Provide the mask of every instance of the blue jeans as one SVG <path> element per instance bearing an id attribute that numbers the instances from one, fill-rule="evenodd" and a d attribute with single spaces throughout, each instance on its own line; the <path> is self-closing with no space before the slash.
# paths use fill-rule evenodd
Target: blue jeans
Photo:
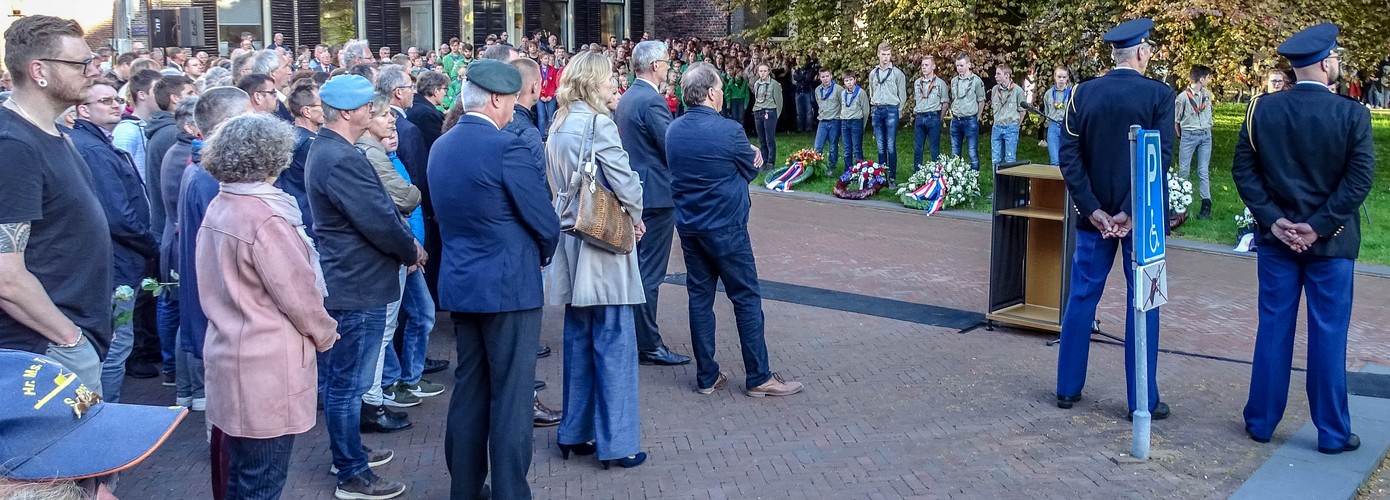
<path id="1" fill-rule="evenodd" d="M 340 338 L 323 356 L 325 362 L 319 368 L 327 384 L 327 390 L 324 396 L 324 418 L 329 434 L 333 465 L 338 468 L 337 480 L 342 483 L 368 470 L 367 455 L 361 443 L 360 426 L 362 409 L 361 398 L 375 383 L 375 366 L 382 341 L 386 320 L 386 306 L 357 310 L 328 310 L 331 317 L 337 321 Z"/>
<path id="2" fill-rule="evenodd" d="M 1062 124 L 1049 120 L 1048 122 L 1046 139 L 1049 156 L 1050 164 L 1055 166 L 1060 165 L 1059 158 L 1060 143 L 1062 131 Z"/>
<path id="3" fill-rule="evenodd" d="M 717 282 L 723 282 L 727 296 L 732 303 L 740 342 L 746 377 L 746 388 L 751 389 L 764 383 L 771 377 L 764 335 L 764 315 L 761 305 L 761 297 L 754 256 L 747 227 L 737 227 L 727 230 L 706 234 L 681 233 L 681 243 L 687 270 L 688 310 L 693 350 L 697 366 L 697 385 L 702 388 L 713 387 L 719 375 L 719 364 L 714 360 L 716 333 L 716 319 L 713 311 Z"/>
<path id="4" fill-rule="evenodd" d="M 996 166 L 1003 162 L 1011 162 L 1016 161 L 1016 155 L 1019 137 L 1020 125 L 1016 124 L 1003 125 L 995 123 L 991 130 L 991 155 L 992 165 Z"/>
<path id="5" fill-rule="evenodd" d="M 845 162 L 844 166 L 845 172 L 857 162 L 864 158 L 863 149 L 863 137 L 864 123 L 862 119 L 850 119 L 846 120 L 840 120 L 841 126 L 841 130 L 840 135 L 844 145 Z"/>
<path id="6" fill-rule="evenodd" d="M 1210 161 L 1212 149 L 1212 132 L 1209 128 L 1205 130 L 1183 130 L 1180 138 L 1179 151 L 1178 177 L 1185 180 L 1189 177 L 1194 153 L 1197 157 L 1199 182 L 1198 191 L 1202 200 L 1210 200 Z"/>
<path id="7" fill-rule="evenodd" d="M 635 355 L 636 345 L 633 307 L 629 305 L 566 307 L 564 321 L 564 410 L 557 436 L 557 443 L 576 444 L 594 441 L 597 447 L 597 459 L 610 460 L 634 455 L 640 451 L 640 427 L 638 375 L 638 364 Z"/>
<path id="8" fill-rule="evenodd" d="M 827 145 L 830 153 L 826 155 L 827 167 L 830 172 L 834 172 L 838 163 L 839 157 L 839 141 L 841 124 L 839 120 L 821 120 L 817 128 L 814 144 L 814 150 L 825 154 Z"/>
<path id="9" fill-rule="evenodd" d="M 871 122 L 877 146 L 877 162 L 886 165 L 888 170 L 888 179 L 892 182 L 896 182 L 897 163 L 896 144 L 896 139 L 899 116 L 899 106 L 873 106 L 872 111 Z"/>
<path id="10" fill-rule="evenodd" d="M 735 121 L 746 130 L 746 123 L 748 102 L 746 98 L 729 99 L 728 116 Z"/>
<path id="11" fill-rule="evenodd" d="M 385 318 L 381 343 L 373 370 L 374 383 L 363 396 L 362 401 L 366 405 L 377 406 L 384 404 L 383 395 L 383 389 L 399 381 L 399 364 L 397 360 L 397 368 L 395 376 L 387 376 L 386 370 L 387 358 L 396 358 L 397 354 L 393 342 L 397 328 L 402 300 L 398 299 L 386 306 Z M 398 273 L 399 287 L 403 294 L 406 277 L 406 266 L 401 266 Z"/>
<path id="12" fill-rule="evenodd" d="M 176 369 L 177 347 L 177 334 L 179 327 L 179 315 L 178 302 L 172 290 L 168 290 L 156 299 L 156 327 L 159 334 L 163 373 L 175 373 Z"/>
<path id="13" fill-rule="evenodd" d="M 548 102 L 544 101 L 537 101 L 537 110 L 538 126 L 544 139 L 548 138 L 548 130 L 550 126 L 557 109 L 556 101 L 553 99 Z"/>
<path id="14" fill-rule="evenodd" d="M 431 332 L 435 325 L 435 304 L 426 283 L 423 270 L 419 269 L 407 275 L 403 288 L 403 296 L 400 307 L 407 317 L 403 333 L 403 350 L 398 357 L 395 352 L 394 346 L 388 343 L 382 380 L 383 387 L 389 381 L 400 381 L 408 385 L 418 384 L 422 376 Z"/>
<path id="15" fill-rule="evenodd" d="M 133 317 L 115 326 L 112 340 L 102 367 L 101 383 L 103 390 L 102 396 L 104 401 L 115 403 L 120 401 L 123 380 L 125 376 L 125 364 L 133 348 L 134 336 L 133 313 L 136 299 L 126 300 L 117 300 L 113 298 L 113 317 L 127 314 Z"/>
<path id="16" fill-rule="evenodd" d="M 937 161 L 940 156 L 940 139 L 942 123 L 940 110 L 916 114 L 914 121 L 914 173 L 923 163 L 925 145 L 926 141 L 930 140 L 930 155 L 933 162 Z"/>
<path id="17" fill-rule="evenodd" d="M 755 132 L 759 140 L 759 147 L 765 165 L 776 165 L 777 148 L 775 135 L 779 116 L 776 109 L 760 109 L 754 111 Z"/>
<path id="18" fill-rule="evenodd" d="M 1085 383 L 1091 333 L 1099 303 L 1118 248 L 1122 246 L 1124 254 L 1122 265 L 1128 286 L 1124 304 L 1126 312 L 1125 341 L 1126 383 L 1129 411 L 1133 412 L 1137 408 L 1135 398 L 1134 308 L 1128 305 L 1133 304 L 1133 237 L 1103 239 L 1098 231 L 1075 230 L 1075 248 L 1071 272 L 1070 291 L 1061 325 L 1061 341 L 1058 363 L 1057 395 L 1068 397 L 1080 395 Z M 1148 410 L 1152 411 L 1160 400 L 1156 378 L 1157 358 L 1159 339 L 1159 308 L 1145 312 L 1147 345 L 1148 397 Z"/>
<path id="19" fill-rule="evenodd" d="M 815 117 L 814 98 L 812 92 L 808 91 L 795 91 L 796 120 L 796 132 L 808 132 L 815 128 Z"/>
<path id="20" fill-rule="evenodd" d="M 1258 254 L 1259 318 L 1248 402 L 1244 409 L 1246 428 L 1253 436 L 1269 438 L 1281 420 L 1288 400 L 1290 373 L 1301 294 L 1307 296 L 1307 364 L 1306 387 L 1312 421 L 1318 430 L 1318 447 L 1339 448 L 1345 445 L 1351 434 L 1346 381 L 1346 359 L 1347 335 L 1352 309 L 1354 263 L 1353 259 L 1320 257 L 1297 254 L 1283 247 L 1261 246 Z"/>
<path id="21" fill-rule="evenodd" d="M 979 131 L 979 119 L 977 115 L 971 116 L 958 116 L 953 118 L 950 126 L 951 144 L 953 156 L 960 157 L 962 142 L 968 142 L 968 152 L 972 169 L 979 171 L 978 139 Z"/>

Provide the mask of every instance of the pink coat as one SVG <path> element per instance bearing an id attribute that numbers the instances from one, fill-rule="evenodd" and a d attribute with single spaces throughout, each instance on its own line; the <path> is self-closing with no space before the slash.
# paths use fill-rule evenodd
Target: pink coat
<path id="1" fill-rule="evenodd" d="M 304 432 L 314 427 L 316 406 L 316 353 L 335 342 L 337 325 L 324 308 L 306 246 L 294 227 L 259 198 L 222 192 L 210 204 L 197 237 L 196 256 L 199 296 L 209 323 L 204 347 L 206 418 L 228 435 L 263 439 Z"/>

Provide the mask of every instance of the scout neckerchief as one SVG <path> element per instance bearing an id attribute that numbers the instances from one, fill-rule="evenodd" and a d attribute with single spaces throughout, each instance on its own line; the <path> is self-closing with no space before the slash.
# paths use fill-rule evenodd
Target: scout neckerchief
<path id="1" fill-rule="evenodd" d="M 1015 86 L 1011 82 L 1007 88 L 1002 85 L 998 85 L 999 91 L 996 91 L 995 96 L 995 108 L 998 109 L 1002 108 L 1007 101 L 1008 97 L 1011 96 Z M 1001 99 L 1001 95 L 1006 97 Z"/>
<path id="2" fill-rule="evenodd" d="M 824 91 L 821 96 L 820 100 L 825 101 L 829 99 L 836 85 L 832 82 L 830 85 L 826 86 Z"/>
<path id="3" fill-rule="evenodd" d="M 1070 97 L 1071 87 L 1069 84 L 1064 90 L 1061 100 L 1058 98 L 1056 86 L 1050 90 L 1054 108 L 1059 110 L 1063 108 Z"/>
<path id="4" fill-rule="evenodd" d="M 542 77 L 542 81 L 544 82 L 549 80 L 550 66 L 542 66 L 541 69 Z"/>
<path id="5" fill-rule="evenodd" d="M 930 83 L 924 90 L 922 86 L 923 79 L 918 79 L 915 83 L 917 94 L 925 99 L 930 98 L 931 94 L 938 79 L 933 75 L 930 79 Z"/>
<path id="6" fill-rule="evenodd" d="M 958 76 L 953 79 L 952 99 L 959 99 L 973 92 L 974 85 L 973 87 L 971 79 L 974 75 L 973 74 L 969 76 Z M 956 88 L 954 88 L 954 83 L 957 81 L 965 83 L 965 93 L 959 96 L 956 96 L 958 93 Z"/>
<path id="7" fill-rule="evenodd" d="M 1186 93 L 1189 104 L 1196 113 L 1201 114 L 1206 108 L 1208 104 L 1208 100 L 1205 93 L 1201 93 L 1202 100 L 1201 98 L 1200 104 L 1195 100 L 1191 89 L 1189 88 Z"/>
<path id="8" fill-rule="evenodd" d="M 770 90 L 770 80 L 766 81 L 758 80 L 756 84 L 758 96 L 757 95 L 756 101 L 762 101 L 771 97 Z"/>
<path id="9" fill-rule="evenodd" d="M 874 71 L 874 76 L 876 79 L 878 86 L 882 86 L 892 75 L 892 67 L 890 66 L 884 76 L 880 78 L 879 75 L 882 67 L 876 67 Z"/>
<path id="10" fill-rule="evenodd" d="M 848 91 L 844 92 L 843 96 L 848 97 L 844 101 L 843 105 L 847 108 L 851 107 L 859 92 L 861 88 L 857 84 L 852 93 Z"/>

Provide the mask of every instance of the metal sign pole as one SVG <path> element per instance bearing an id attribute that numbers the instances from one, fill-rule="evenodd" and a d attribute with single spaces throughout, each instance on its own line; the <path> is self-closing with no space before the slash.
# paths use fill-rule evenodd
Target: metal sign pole
<path id="1" fill-rule="evenodd" d="M 1135 394 L 1136 410 L 1132 416 L 1132 457 L 1145 461 L 1149 456 L 1151 440 L 1151 415 L 1148 407 L 1147 330 L 1146 313 L 1137 302 L 1127 305 L 1133 309 L 1134 325 L 1133 345 L 1135 364 Z M 1140 188 L 1145 166 L 1139 159 L 1140 148 L 1138 144 L 1141 126 L 1132 125 L 1129 132 L 1131 168 L 1130 170 L 1133 177 L 1131 199 L 1134 205 L 1131 209 L 1131 220 L 1137 223 L 1141 209 L 1141 196 L 1145 195 Z M 1140 290 L 1142 285 L 1139 259 L 1136 254 L 1128 264 L 1132 267 L 1131 295 L 1137 298 L 1141 295 Z M 1140 243 L 1146 239 L 1143 226 L 1135 226 L 1136 232 L 1130 236 L 1133 240 L 1133 247 L 1136 252 L 1141 249 Z"/>

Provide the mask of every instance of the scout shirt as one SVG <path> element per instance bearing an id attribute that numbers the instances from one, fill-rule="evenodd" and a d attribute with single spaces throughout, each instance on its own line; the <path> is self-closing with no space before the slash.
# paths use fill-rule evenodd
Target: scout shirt
<path id="1" fill-rule="evenodd" d="M 1212 130 L 1214 121 L 1212 106 L 1213 102 L 1212 95 L 1206 87 L 1194 92 L 1191 88 L 1177 94 L 1175 105 L 1175 119 L 1181 130 L 1187 131 Z"/>
<path id="2" fill-rule="evenodd" d="M 944 104 L 949 101 L 948 88 L 945 81 L 934 75 L 930 79 L 924 78 L 918 78 L 914 83 L 914 113 L 919 114 L 941 111 Z"/>
<path id="3" fill-rule="evenodd" d="M 1072 86 L 1068 86 L 1063 89 L 1058 89 L 1054 86 L 1047 89 L 1044 94 L 1044 113 L 1049 121 L 1060 123 L 1065 118 L 1065 107 L 1070 98 L 1072 91 Z"/>
<path id="4" fill-rule="evenodd" d="M 951 112 L 953 116 L 958 118 L 978 115 L 980 111 L 980 105 L 986 98 L 983 82 L 978 75 L 972 74 L 968 77 L 958 76 L 954 77 L 951 82 Z"/>
<path id="5" fill-rule="evenodd" d="M 994 123 L 998 125 L 1016 125 L 1021 122 L 1022 112 L 1021 103 L 1025 102 L 1025 95 L 1021 85 L 1011 83 L 1006 87 L 1002 85 L 997 85 L 990 91 Z"/>
<path id="6" fill-rule="evenodd" d="M 869 103 L 873 106 L 888 106 L 901 107 L 907 100 L 907 83 L 904 74 L 894 66 L 889 66 L 888 68 L 876 67 L 869 73 L 869 88 L 870 98 Z"/>
<path id="7" fill-rule="evenodd" d="M 754 102 L 752 108 L 754 111 L 770 109 L 774 109 L 780 117 L 782 113 L 783 105 L 783 92 L 780 83 L 770 78 L 765 81 L 755 81 L 751 84 Z"/>
<path id="8" fill-rule="evenodd" d="M 818 86 L 814 89 L 815 97 L 819 109 L 818 116 L 818 120 L 822 122 L 840 119 L 843 100 L 844 88 L 832 82 L 828 87 L 824 85 Z"/>
<path id="9" fill-rule="evenodd" d="M 866 90 L 861 86 L 856 85 L 855 89 L 843 89 L 841 93 L 841 107 L 840 120 L 864 120 L 868 118 L 870 110 L 870 105 L 866 95 Z"/>

